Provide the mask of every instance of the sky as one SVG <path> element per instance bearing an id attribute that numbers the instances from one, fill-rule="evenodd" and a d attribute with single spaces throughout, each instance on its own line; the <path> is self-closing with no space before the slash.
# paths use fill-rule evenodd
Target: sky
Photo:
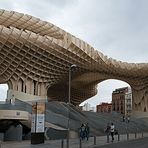
<path id="1" fill-rule="evenodd" d="M 117 60 L 124 61 L 131 63 L 144 63 L 148 61 L 148 40 L 147 42 L 148 36 L 148 0 L 0 0 L 0 8 L 11 11 L 15 11 L 31 15 L 47 21 L 61 28 L 79 38 L 85 41 L 97 50 L 108 56 Z M 111 102 L 111 94 L 114 89 L 127 86 L 129 85 L 127 83 L 115 80 L 106 80 L 98 85 L 98 95 L 86 101 L 90 103 L 93 107 L 101 102 Z M 4 98 L 3 94 L 4 88 L 7 89 L 5 85 L 0 85 L 0 92 L 1 94 L 0 98 Z"/>

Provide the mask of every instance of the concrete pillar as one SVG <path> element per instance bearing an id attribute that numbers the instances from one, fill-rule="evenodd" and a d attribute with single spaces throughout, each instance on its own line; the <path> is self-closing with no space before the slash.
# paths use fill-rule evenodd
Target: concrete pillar
<path id="1" fill-rule="evenodd" d="M 41 88 L 40 86 L 41 90 L 40 88 L 41 93 L 39 94 L 42 96 L 47 96 L 47 92 L 46 83 L 41 83 Z"/>
<path id="2" fill-rule="evenodd" d="M 22 134 L 23 130 L 22 125 L 18 124 L 17 126 L 11 125 L 13 126 L 10 126 L 8 130 L 5 132 L 4 137 L 4 141 L 21 141 L 22 139 Z"/>
<path id="3" fill-rule="evenodd" d="M 21 92 L 22 88 L 22 82 L 19 78 L 18 83 L 18 91 Z"/>
<path id="4" fill-rule="evenodd" d="M 38 92 L 38 96 L 41 96 L 41 91 L 42 93 L 41 87 L 41 83 L 38 83 L 38 88 L 37 86 Z"/>
<path id="5" fill-rule="evenodd" d="M 0 141 L 4 141 L 4 133 L 0 133 Z"/>
<path id="6" fill-rule="evenodd" d="M 30 94 L 34 95 L 34 85 L 33 80 L 30 80 Z"/>
<path id="7" fill-rule="evenodd" d="M 32 94 L 32 80 L 28 79 L 26 81 L 26 93 L 31 94 Z"/>
<path id="8" fill-rule="evenodd" d="M 147 102 L 148 98 L 148 88 L 142 89 L 137 90 L 137 89 L 132 88 L 133 99 L 133 103 L 132 107 L 133 111 L 135 111 L 148 112 L 148 100 Z"/>

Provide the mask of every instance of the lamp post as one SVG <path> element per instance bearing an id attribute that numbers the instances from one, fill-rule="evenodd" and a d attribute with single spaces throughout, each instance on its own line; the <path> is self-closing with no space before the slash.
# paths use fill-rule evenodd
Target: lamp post
<path id="1" fill-rule="evenodd" d="M 69 148 L 69 134 L 70 130 L 69 126 L 70 124 L 70 110 L 71 96 L 71 74 L 72 68 L 74 68 L 78 66 L 74 64 L 70 66 L 69 69 L 69 80 L 68 93 L 68 124 L 67 131 L 68 129 L 67 133 L 68 131 L 67 136 L 67 148 Z"/>

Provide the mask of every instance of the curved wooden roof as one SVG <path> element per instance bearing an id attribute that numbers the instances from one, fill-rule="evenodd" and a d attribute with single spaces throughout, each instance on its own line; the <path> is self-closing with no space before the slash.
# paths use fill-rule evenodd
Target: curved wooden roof
<path id="1" fill-rule="evenodd" d="M 49 87 L 48 94 L 51 98 L 60 98 L 60 97 L 64 99 L 67 95 L 68 81 L 69 69 L 72 64 L 76 64 L 78 66 L 72 69 L 72 103 L 77 104 L 93 96 L 97 93 L 97 84 L 102 81 L 106 79 L 117 79 L 125 81 L 130 84 L 133 88 L 138 89 L 142 89 L 148 85 L 147 74 L 148 76 L 148 63 L 142 63 L 140 64 L 123 62 L 115 60 L 103 55 L 102 53 L 95 49 L 85 42 L 77 38 L 56 26 L 48 22 L 39 19 L 32 16 L 12 11 L 0 10 L 0 83 L 4 83 L 10 80 L 16 80 L 20 78 L 24 79 L 31 79 L 40 82 L 47 83 L 48 89 Z"/>

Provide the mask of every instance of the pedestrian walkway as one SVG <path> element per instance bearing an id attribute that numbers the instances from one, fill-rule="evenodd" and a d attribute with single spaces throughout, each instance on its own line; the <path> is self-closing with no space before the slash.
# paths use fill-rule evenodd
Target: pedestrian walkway
<path id="1" fill-rule="evenodd" d="M 32 145 L 29 140 L 26 141 L 16 142 L 1 142 L 1 146 L 0 148 L 42 148 L 62 148 L 62 140 L 48 140 L 43 144 Z M 83 140 L 82 143 L 81 148 L 93 148 L 95 145 L 98 146 L 109 144 L 113 143 L 111 142 L 107 143 L 107 136 L 97 136 L 96 138 L 92 137 L 91 136 L 87 142 L 87 140 Z M 148 133 L 137 133 L 139 134 L 120 135 L 120 139 L 117 134 L 116 136 L 115 134 L 115 138 L 114 143 L 118 143 L 120 141 L 118 140 L 123 141 L 132 140 L 136 138 L 137 139 L 144 137 L 148 137 Z M 80 148 L 80 140 L 78 139 L 70 139 L 70 144 L 69 148 Z M 65 138 L 63 148 L 66 148 L 66 140 Z M 110 139 L 111 141 L 111 136 Z"/>
<path id="2" fill-rule="evenodd" d="M 109 145 L 96 146 L 90 147 L 93 148 L 148 148 L 148 137 L 143 138 L 137 139 L 126 141 L 124 141 L 116 143 L 108 144 Z"/>

